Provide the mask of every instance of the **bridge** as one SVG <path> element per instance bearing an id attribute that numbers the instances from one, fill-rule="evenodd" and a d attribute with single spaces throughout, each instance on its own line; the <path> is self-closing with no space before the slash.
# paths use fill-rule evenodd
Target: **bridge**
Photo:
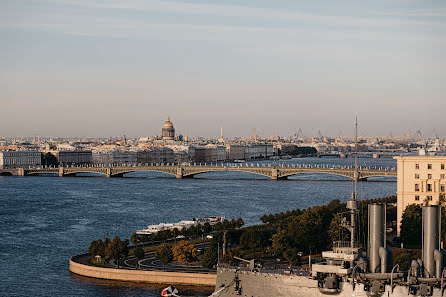
<path id="1" fill-rule="evenodd" d="M 308 173 L 317 173 L 337 175 L 353 179 L 355 178 L 355 171 L 352 166 L 299 164 L 282 164 L 276 167 L 272 164 L 246 163 L 242 164 L 224 163 L 212 164 L 192 164 L 188 165 L 168 164 L 150 164 L 143 165 L 139 164 L 107 166 L 92 165 L 88 166 L 64 167 L 19 168 L 15 169 L 4 169 L 0 170 L 0 175 L 9 175 L 22 176 L 46 174 L 56 174 L 61 177 L 66 176 L 75 176 L 79 173 L 96 173 L 101 174 L 107 177 L 121 177 L 127 173 L 145 171 L 159 172 L 174 176 L 178 179 L 189 178 L 202 173 L 223 171 L 246 172 L 271 178 L 272 180 L 285 179 L 289 176 Z M 371 177 L 394 176 L 398 175 L 395 168 L 383 167 L 367 167 L 361 166 L 358 170 L 357 180 L 366 180 Z"/>

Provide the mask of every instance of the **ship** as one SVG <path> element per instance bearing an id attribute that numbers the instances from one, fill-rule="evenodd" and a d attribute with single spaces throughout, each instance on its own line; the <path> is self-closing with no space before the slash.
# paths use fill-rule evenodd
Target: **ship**
<path id="1" fill-rule="evenodd" d="M 441 238 L 441 207 L 437 205 L 427 205 L 422 207 L 422 259 L 413 260 L 408 271 L 399 271 L 399 263 L 393 263 L 393 252 L 386 239 L 386 204 L 368 204 L 368 236 L 366 246 L 362 246 L 356 239 L 358 212 L 357 187 L 357 122 L 356 120 L 355 162 L 354 191 L 347 203 L 348 212 L 344 214 L 341 225 L 350 233 L 350 240 L 334 242 L 331 250 L 322 252 L 322 261 L 297 270 L 273 270 L 269 271 L 258 267 L 254 260 L 237 259 L 250 263 L 246 266 L 240 266 L 218 265 L 215 292 L 209 297 L 235 297 L 239 296 L 260 297 L 274 297 L 278 296 L 289 297 L 321 297 L 330 295 L 344 297 L 358 296 L 369 297 L 391 297 L 424 296 L 443 297 L 446 284 L 445 269 L 446 251 L 442 249 Z"/>

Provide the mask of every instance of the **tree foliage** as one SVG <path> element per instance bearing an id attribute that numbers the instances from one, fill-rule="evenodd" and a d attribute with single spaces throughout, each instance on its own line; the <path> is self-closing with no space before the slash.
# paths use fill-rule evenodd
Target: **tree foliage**
<path id="1" fill-rule="evenodd" d="M 134 254 L 137 259 L 140 260 L 144 259 L 145 253 L 143 248 L 140 247 L 142 246 L 137 245 L 134 250 Z"/>
<path id="2" fill-rule="evenodd" d="M 104 242 L 100 239 L 96 240 L 93 240 L 90 245 L 88 249 L 88 253 L 93 256 L 100 255 L 98 256 L 105 257 L 105 251 L 106 247 Z"/>
<path id="3" fill-rule="evenodd" d="M 402 215 L 400 237 L 401 241 L 406 245 L 420 245 L 422 238 L 422 210 L 420 205 L 416 204 L 411 205 L 407 206 Z"/>
<path id="4" fill-rule="evenodd" d="M 159 245 L 155 253 L 155 255 L 163 264 L 163 271 L 165 266 L 165 265 L 173 261 L 173 254 L 171 246 L 167 244 L 162 244 L 160 245 Z"/>
<path id="5" fill-rule="evenodd" d="M 186 241 L 183 240 L 173 247 L 172 251 L 173 253 L 174 259 L 180 262 L 188 265 L 188 264 L 192 262 L 197 261 L 198 252 L 194 244 L 190 242 Z"/>
<path id="6" fill-rule="evenodd" d="M 119 237 L 120 236 L 116 236 L 106 247 L 105 251 L 105 255 L 108 259 L 112 259 L 116 261 L 119 269 L 119 261 L 120 259 L 128 257 L 129 252 L 129 248 L 128 247 L 129 241 L 127 240 L 122 241 Z"/>
<path id="7" fill-rule="evenodd" d="M 203 256 L 202 261 L 202 266 L 209 268 L 211 268 L 215 266 L 217 264 L 218 258 L 217 250 L 213 247 L 209 247 L 211 248 L 207 249 Z"/>
<path id="8" fill-rule="evenodd" d="M 49 152 L 43 155 L 42 154 L 41 161 L 42 165 L 51 166 L 58 166 L 59 164 L 57 158 L 51 153 Z"/>

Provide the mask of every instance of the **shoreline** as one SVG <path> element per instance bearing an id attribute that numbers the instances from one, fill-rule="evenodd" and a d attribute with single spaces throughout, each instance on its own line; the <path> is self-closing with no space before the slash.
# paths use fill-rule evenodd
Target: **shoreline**
<path id="1" fill-rule="evenodd" d="M 175 285 L 180 285 L 201 287 L 208 288 L 215 288 L 216 282 L 216 274 L 206 273 L 177 272 L 159 271 L 155 271 L 109 268 L 100 267 L 83 264 L 76 260 L 88 257 L 92 257 L 88 253 L 72 256 L 69 260 L 69 269 L 72 273 L 86 277 L 99 279 L 120 281 L 140 283 Z"/>

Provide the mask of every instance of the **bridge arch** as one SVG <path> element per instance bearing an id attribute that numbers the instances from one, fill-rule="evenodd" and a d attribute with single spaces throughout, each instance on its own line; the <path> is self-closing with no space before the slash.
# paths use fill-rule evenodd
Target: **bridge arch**
<path id="1" fill-rule="evenodd" d="M 116 176 L 114 177 L 120 176 L 124 176 L 122 175 L 130 173 L 149 172 L 154 172 L 166 174 L 170 176 L 177 176 L 173 172 L 154 169 L 148 169 L 140 170 L 134 169 L 131 169 L 127 170 L 115 170 L 111 172 L 111 176 Z"/>
<path id="2" fill-rule="evenodd" d="M 183 174 L 183 177 L 193 177 L 200 174 L 213 173 L 224 173 L 233 172 L 251 175 L 259 176 L 264 177 L 271 178 L 271 174 L 256 171 L 248 170 L 243 170 L 242 168 L 236 167 L 228 167 L 225 169 L 210 169 L 212 168 L 188 172 L 185 172 L 185 174 Z"/>
<path id="3" fill-rule="evenodd" d="M 322 171 L 320 172 L 308 172 L 288 173 L 281 175 L 279 176 L 283 178 L 293 177 L 291 176 L 305 175 L 316 174 L 320 175 L 337 176 L 343 177 L 348 179 L 352 181 L 353 177 L 347 174 L 343 174 L 335 172 L 326 172 Z"/>

